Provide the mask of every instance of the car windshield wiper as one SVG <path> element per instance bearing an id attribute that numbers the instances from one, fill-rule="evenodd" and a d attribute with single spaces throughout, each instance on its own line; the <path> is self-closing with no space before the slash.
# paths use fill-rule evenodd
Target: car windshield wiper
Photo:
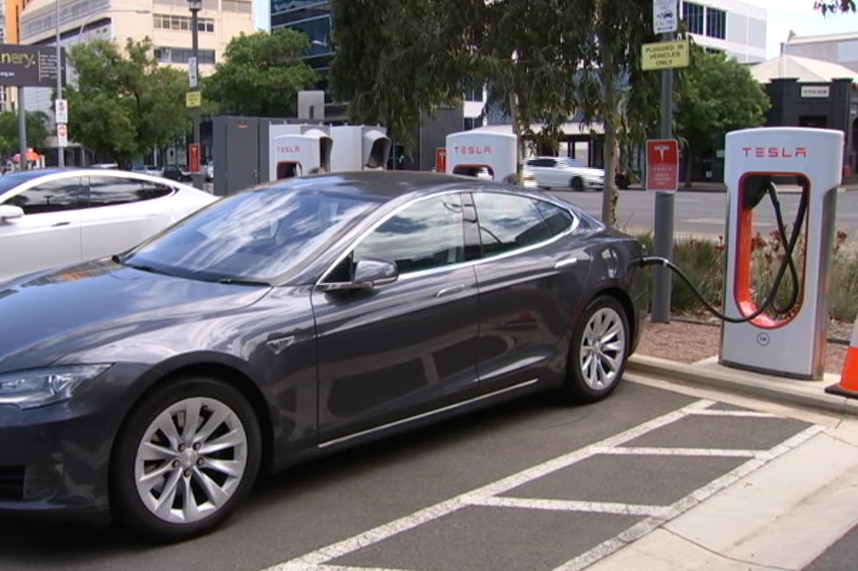
<path id="1" fill-rule="evenodd" d="M 174 275 L 169 272 L 148 265 L 142 264 L 137 264 L 129 263 L 122 257 L 117 255 L 111 257 L 112 261 L 121 265 L 127 267 L 150 273 L 153 273 L 165 275 Z"/>
<path id="2" fill-rule="evenodd" d="M 251 280 L 238 278 L 224 277 L 216 280 L 217 283 L 224 284 L 239 285 L 256 286 L 260 286 L 271 287 L 271 284 L 267 282 L 258 280 Z"/>

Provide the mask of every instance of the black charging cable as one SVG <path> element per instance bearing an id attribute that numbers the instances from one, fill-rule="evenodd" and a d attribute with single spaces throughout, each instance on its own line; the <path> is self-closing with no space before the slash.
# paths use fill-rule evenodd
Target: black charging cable
<path id="1" fill-rule="evenodd" d="M 729 317 L 709 302 L 696 286 L 680 268 L 665 258 L 654 256 L 645 256 L 638 261 L 642 267 L 660 265 L 669 268 L 683 280 L 704 305 L 707 310 L 720 320 L 730 323 L 746 323 L 758 317 L 771 308 L 780 313 L 785 313 L 795 307 L 798 300 L 799 288 L 799 276 L 793 257 L 803 224 L 807 207 L 807 195 L 803 192 L 796 215 L 795 223 L 788 241 L 786 235 L 786 229 L 776 191 L 772 185 L 767 189 L 774 208 L 780 237 L 785 244 L 785 255 L 778 270 L 771 290 L 761 306 L 751 314 L 743 317 Z M 782 281 L 789 268 L 793 282 L 793 289 L 788 302 L 785 307 L 779 307 L 775 305 L 775 300 L 780 290 Z"/>

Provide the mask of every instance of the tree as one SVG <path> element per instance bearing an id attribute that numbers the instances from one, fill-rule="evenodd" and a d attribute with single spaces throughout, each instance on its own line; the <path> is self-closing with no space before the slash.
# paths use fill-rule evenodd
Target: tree
<path id="1" fill-rule="evenodd" d="M 686 165 L 685 187 L 691 187 L 691 157 L 714 152 L 718 143 L 727 132 L 738 129 L 756 127 L 764 124 L 766 114 L 771 104 L 763 88 L 753 77 L 746 67 L 722 53 L 710 54 L 695 44 L 691 52 L 691 65 L 679 73 L 677 79 L 677 98 L 674 116 L 676 131 L 685 149 Z"/>
<path id="2" fill-rule="evenodd" d="M 271 33 L 257 32 L 248 35 L 243 33 L 229 41 L 224 53 L 224 61 L 216 65 L 214 74 L 203 81 L 203 92 L 206 98 L 212 102 L 214 111 L 221 114 L 272 117 L 295 115 L 297 108 L 297 92 L 312 87 L 318 80 L 316 73 L 298 57 L 309 45 L 307 35 L 290 29 L 280 28 Z"/>
<path id="3" fill-rule="evenodd" d="M 190 124 L 189 113 L 185 106 L 185 94 L 187 90 L 187 77 L 185 72 L 168 67 L 161 67 L 154 58 L 151 41 L 147 38 L 140 42 L 127 41 L 123 52 L 114 44 L 102 40 L 73 46 L 68 57 L 77 75 L 76 85 L 68 87 L 64 93 L 69 102 L 69 132 L 71 137 L 93 151 L 106 153 L 119 164 L 126 165 L 136 156 L 164 147 L 187 132 Z"/>
<path id="4" fill-rule="evenodd" d="M 1 112 L 0 117 L 0 155 L 6 155 L 18 153 L 20 148 L 18 133 L 18 114 L 14 112 Z M 43 144 L 49 133 L 48 126 L 48 117 L 43 111 L 36 111 L 26 113 L 26 137 L 27 145 L 37 151 L 44 151 Z"/>
<path id="5" fill-rule="evenodd" d="M 844 13 L 856 11 L 856 2 L 853 0 L 838 0 L 833 2 L 818 1 L 814 2 L 814 9 L 819 10 L 824 14 L 841 12 Z"/>

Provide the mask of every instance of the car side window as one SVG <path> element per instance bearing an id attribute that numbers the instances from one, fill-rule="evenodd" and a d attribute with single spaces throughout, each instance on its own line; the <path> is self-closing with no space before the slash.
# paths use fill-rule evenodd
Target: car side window
<path id="1" fill-rule="evenodd" d="M 553 233 L 541 214 L 536 201 L 525 197 L 507 194 L 485 192 L 473 194 L 477 214 L 483 257 L 489 257 L 522 248 L 550 238 Z"/>
<path id="2" fill-rule="evenodd" d="M 568 229 L 574 222 L 574 217 L 570 212 L 558 206 L 542 200 L 536 200 L 535 203 L 538 211 L 539 211 L 548 227 L 551 235 L 553 236 L 561 233 Z"/>
<path id="3" fill-rule="evenodd" d="M 450 194 L 421 200 L 404 209 L 383 223 L 361 241 L 355 249 L 352 257 L 353 261 L 368 257 L 395 261 L 401 274 L 436 268 L 464 261 L 464 240 L 462 204 L 459 194 Z"/>
<path id="4" fill-rule="evenodd" d="M 119 176 L 90 176 L 89 181 L 89 204 L 91 208 L 132 203 L 167 196 L 175 190 L 168 185 L 137 179 Z"/>
<path id="5" fill-rule="evenodd" d="M 17 206 L 23 209 L 26 215 L 55 212 L 77 209 L 81 206 L 81 181 L 78 177 L 42 182 L 8 199 L 5 204 Z"/>

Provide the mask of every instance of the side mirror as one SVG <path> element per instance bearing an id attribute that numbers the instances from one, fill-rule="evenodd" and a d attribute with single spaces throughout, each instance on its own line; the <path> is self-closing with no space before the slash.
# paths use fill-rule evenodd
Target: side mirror
<path id="1" fill-rule="evenodd" d="M 391 261 L 373 258 L 363 258 L 358 260 L 355 266 L 353 279 L 348 282 L 340 282 L 324 283 L 319 286 L 323 291 L 362 290 L 370 290 L 376 287 L 392 283 L 398 279 L 399 275 L 398 269 L 395 263 Z"/>
<path id="2" fill-rule="evenodd" d="M 22 208 L 12 205 L 0 205 L 0 221 L 12 220 L 24 217 L 24 212 Z"/>

